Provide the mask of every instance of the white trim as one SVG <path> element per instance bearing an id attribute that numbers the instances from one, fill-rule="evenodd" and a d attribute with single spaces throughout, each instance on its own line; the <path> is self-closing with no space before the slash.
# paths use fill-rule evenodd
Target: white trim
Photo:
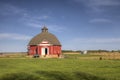
<path id="1" fill-rule="evenodd" d="M 48 43 L 48 41 L 43 41 L 40 43 Z"/>
<path id="2" fill-rule="evenodd" d="M 39 44 L 39 46 L 50 46 L 52 44 Z"/>

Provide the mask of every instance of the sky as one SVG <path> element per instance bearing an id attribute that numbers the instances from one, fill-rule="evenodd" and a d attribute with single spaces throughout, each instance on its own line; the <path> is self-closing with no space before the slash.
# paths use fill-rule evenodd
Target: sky
<path id="1" fill-rule="evenodd" d="M 0 52 L 23 52 L 27 51 L 27 46 L 30 40 L 36 35 L 40 33 L 41 33 L 41 28 L 45 25 L 48 29 L 50 33 L 54 34 L 58 38 L 62 45 L 62 49 L 65 50 L 100 50 L 98 49 L 105 50 L 120 50 L 120 0 L 0 0 Z"/>

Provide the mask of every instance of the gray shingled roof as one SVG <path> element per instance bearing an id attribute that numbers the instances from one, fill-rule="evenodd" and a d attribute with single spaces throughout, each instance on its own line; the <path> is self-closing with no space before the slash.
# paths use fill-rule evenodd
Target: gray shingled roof
<path id="1" fill-rule="evenodd" d="M 42 32 L 31 39 L 28 45 L 37 45 L 41 43 L 41 42 L 45 40 L 49 42 L 50 44 L 55 45 L 61 45 L 59 41 L 56 37 L 56 36 L 48 32 L 48 30 L 45 26 L 43 29 L 42 27 Z"/>

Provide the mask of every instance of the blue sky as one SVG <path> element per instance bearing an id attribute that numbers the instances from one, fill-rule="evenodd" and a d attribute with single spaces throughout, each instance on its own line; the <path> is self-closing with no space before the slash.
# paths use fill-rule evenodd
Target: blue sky
<path id="1" fill-rule="evenodd" d="M 100 49 L 111 50 L 119 50 L 120 48 L 120 0 L 0 0 L 0 52 L 14 52 L 19 51 L 17 52 L 27 51 L 26 47 L 30 40 L 30 39 L 36 35 L 41 32 L 41 28 L 45 25 L 48 27 L 49 31 L 50 32 L 56 35 L 60 41 L 62 45 L 62 49 L 73 50 L 96 50 Z"/>

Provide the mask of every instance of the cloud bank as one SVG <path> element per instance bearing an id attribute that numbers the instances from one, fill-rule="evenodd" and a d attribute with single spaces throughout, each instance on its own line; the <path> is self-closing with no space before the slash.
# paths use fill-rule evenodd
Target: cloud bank
<path id="1" fill-rule="evenodd" d="M 120 38 L 75 38 L 77 39 L 73 39 L 72 42 L 75 43 L 120 43 Z"/>
<path id="2" fill-rule="evenodd" d="M 74 2 L 81 3 L 86 7 L 87 7 L 89 11 L 93 10 L 91 11 L 95 12 L 102 12 L 108 10 L 108 8 L 113 7 L 120 6 L 120 0 L 73 0 Z M 89 10 L 89 9 L 90 9 L 91 10 Z"/>
<path id="3" fill-rule="evenodd" d="M 0 40 L 5 39 L 20 40 L 27 40 L 31 39 L 31 36 L 21 35 L 23 34 L 11 33 L 0 33 Z"/>
<path id="4" fill-rule="evenodd" d="M 111 23 L 112 21 L 108 19 L 102 18 L 94 18 L 96 19 L 92 19 L 88 22 L 93 23 Z"/>

